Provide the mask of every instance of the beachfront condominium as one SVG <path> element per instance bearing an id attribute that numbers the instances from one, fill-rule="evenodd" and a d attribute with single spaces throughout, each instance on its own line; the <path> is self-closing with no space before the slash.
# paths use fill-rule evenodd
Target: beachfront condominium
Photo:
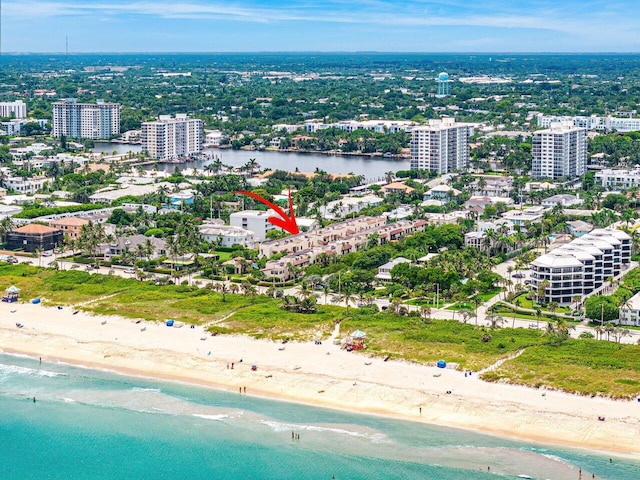
<path id="1" fill-rule="evenodd" d="M 120 133 L 120 104 L 97 100 L 97 103 L 77 103 L 76 99 L 66 99 L 62 101 L 53 103 L 53 125 L 52 136 L 57 137 L 65 137 L 79 139 L 108 139 Z"/>
<path id="2" fill-rule="evenodd" d="M 161 115 L 157 121 L 143 122 L 141 132 L 142 150 L 152 158 L 165 161 L 170 160 L 183 159 L 201 152 L 203 141 L 203 122 L 199 119 L 191 119 L 185 114 L 176 114 L 174 118 L 169 115 Z"/>
<path id="3" fill-rule="evenodd" d="M 532 141 L 532 177 L 538 179 L 576 178 L 585 173 L 587 156 L 587 140 L 586 129 L 574 126 L 572 122 L 558 122 L 551 124 L 549 128 L 535 132 Z"/>
<path id="4" fill-rule="evenodd" d="M 561 305 L 567 305 L 573 302 L 575 297 L 583 297 L 590 294 L 603 285 L 607 280 L 619 276 L 631 262 L 632 248 L 631 237 L 623 231 L 612 228 L 596 229 L 550 252 L 540 256 L 530 264 L 531 272 L 531 285 L 534 292 L 544 303 L 555 302 Z"/>
<path id="5" fill-rule="evenodd" d="M 426 170 L 441 174 L 464 170 L 468 164 L 469 156 L 469 138 L 473 133 L 474 125 L 458 123 L 452 118 L 445 118 L 441 120 L 429 120 L 429 125 L 412 128 L 411 151 L 411 170 Z"/>
<path id="6" fill-rule="evenodd" d="M 27 107 L 23 100 L 18 100 L 13 102 L 0 102 L 0 117 L 7 118 L 19 119 L 26 118 L 27 114 Z"/>

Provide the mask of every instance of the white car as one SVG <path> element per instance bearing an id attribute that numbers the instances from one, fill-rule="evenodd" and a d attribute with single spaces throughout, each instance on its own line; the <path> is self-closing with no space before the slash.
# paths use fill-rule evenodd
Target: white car
<path id="1" fill-rule="evenodd" d="M 131 274 L 135 274 L 135 269 L 132 268 L 128 268 L 124 270 L 124 273 Z"/>
<path id="2" fill-rule="evenodd" d="M 45 257 L 49 257 L 53 255 L 53 252 L 51 251 L 46 251 L 42 253 L 42 256 Z"/>

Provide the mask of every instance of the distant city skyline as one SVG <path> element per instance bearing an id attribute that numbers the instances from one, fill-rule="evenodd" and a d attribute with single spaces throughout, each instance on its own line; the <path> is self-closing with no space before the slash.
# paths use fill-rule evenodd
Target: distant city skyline
<path id="1" fill-rule="evenodd" d="M 640 52 L 640 17 L 636 3 L 629 0 L 593 1 L 505 0 L 489 0 L 482 2 L 455 0 L 427 1 L 365 0 L 313 2 L 309 0 L 241 0 L 234 2 L 219 0 L 187 0 L 183 3 L 174 3 L 167 0 L 149 0 L 105 2 L 101 0 L 3 0 L 2 5 L 2 52 L 65 52 L 65 36 L 69 38 L 69 52 L 238 52 L 285 51 L 467 52 Z"/>

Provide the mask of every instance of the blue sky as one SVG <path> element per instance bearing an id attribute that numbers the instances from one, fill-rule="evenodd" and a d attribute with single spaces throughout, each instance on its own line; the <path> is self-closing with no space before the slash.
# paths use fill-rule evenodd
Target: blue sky
<path id="1" fill-rule="evenodd" d="M 640 15 L 636 0 L 504 0 L 409 0 L 405 2 L 393 0 L 248 0 L 187 0 L 180 2 L 165 0 L 1 0 L 2 4 L 2 51 L 7 52 L 59 52 L 65 49 L 65 35 L 69 37 L 69 51 L 74 52 L 189 52 L 330 51 L 442 52 L 640 52 Z"/>

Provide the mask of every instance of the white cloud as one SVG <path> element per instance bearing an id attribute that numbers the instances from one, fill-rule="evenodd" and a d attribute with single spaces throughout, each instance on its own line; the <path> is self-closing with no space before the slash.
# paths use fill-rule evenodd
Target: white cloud
<path id="1" fill-rule="evenodd" d="M 8 19 L 90 15 L 105 18 L 127 15 L 171 19 L 220 19 L 245 22 L 263 23 L 272 22 L 297 22 L 374 25 L 408 27 L 476 27 L 506 29 L 526 29 L 561 32 L 580 37 L 591 38 L 599 33 L 610 35 L 614 32 L 616 37 L 638 36 L 639 30 L 637 21 L 632 10 L 627 10 L 626 17 L 619 3 L 612 2 L 608 8 L 596 2 L 578 10 L 569 4 L 558 7 L 556 2 L 537 2 L 539 8 L 533 8 L 526 2 L 516 3 L 489 0 L 480 8 L 472 2 L 463 2 L 458 0 L 414 1 L 402 5 L 384 0 L 353 0 L 348 4 L 342 1 L 332 0 L 320 3 L 307 0 L 298 0 L 278 7 L 242 6 L 230 3 L 201 3 L 190 1 L 175 4 L 162 1 L 141 1 L 114 3 L 51 2 L 40 0 L 28 1 L 4 1 L 4 15 Z M 251 5 L 246 1 L 241 5 Z"/>

